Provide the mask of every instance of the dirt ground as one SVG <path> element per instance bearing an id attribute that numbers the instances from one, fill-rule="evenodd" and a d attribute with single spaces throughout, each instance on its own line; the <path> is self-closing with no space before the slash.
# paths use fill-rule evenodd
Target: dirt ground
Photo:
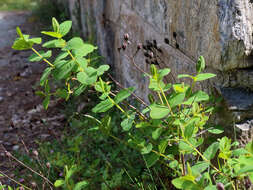
<path id="1" fill-rule="evenodd" d="M 10 152 L 19 151 L 23 152 L 26 150 L 30 151 L 31 150 L 36 149 L 36 141 L 47 141 L 53 138 L 57 138 L 58 133 L 56 131 L 62 127 L 62 121 L 64 121 L 64 115 L 60 112 L 59 105 L 57 102 L 52 103 L 49 111 L 45 111 L 41 105 L 42 99 L 34 94 L 39 85 L 40 74 L 45 67 L 44 63 L 29 63 L 28 58 L 32 52 L 28 51 L 16 51 L 11 49 L 11 46 L 16 36 L 15 26 L 20 26 L 22 31 L 27 34 L 34 33 L 36 31 L 31 14 L 27 12 L 0 12 L 0 171 L 12 177 L 15 177 L 12 171 L 17 167 L 17 163 L 10 160 L 5 153 L 6 150 Z M 10 183 L 10 181 L 5 178 L 0 178 L 0 183 Z"/>

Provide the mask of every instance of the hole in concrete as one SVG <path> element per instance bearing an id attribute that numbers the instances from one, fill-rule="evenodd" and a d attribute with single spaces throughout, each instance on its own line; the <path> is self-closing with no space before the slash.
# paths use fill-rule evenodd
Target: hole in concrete
<path id="1" fill-rule="evenodd" d="M 173 32 L 173 37 L 176 38 L 177 37 L 177 33 L 175 32 Z"/>
<path id="2" fill-rule="evenodd" d="M 164 41 L 166 44 L 169 44 L 169 39 L 167 38 L 165 38 Z"/>
<path id="3" fill-rule="evenodd" d="M 179 49 L 179 45 L 180 44 L 176 43 L 176 49 Z"/>

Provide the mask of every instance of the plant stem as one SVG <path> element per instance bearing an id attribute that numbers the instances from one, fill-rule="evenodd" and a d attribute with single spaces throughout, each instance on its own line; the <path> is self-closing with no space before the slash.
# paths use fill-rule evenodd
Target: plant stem
<path id="1" fill-rule="evenodd" d="M 34 170 L 19 160 L 11 154 L 9 154 L 10 157 L 20 164 L 23 165 L 23 166 L 31 171 L 42 178 L 46 181 L 51 185 L 54 186 L 52 182 L 50 181 L 45 177 Z"/>
<path id="2" fill-rule="evenodd" d="M 80 66 L 80 65 L 77 61 L 75 57 L 73 55 L 68 49 L 67 51 L 68 53 L 72 59 L 81 69 L 82 72 L 83 70 Z"/>
<path id="3" fill-rule="evenodd" d="M 55 68 L 55 66 L 46 59 L 37 51 L 33 48 L 32 49 L 31 47 L 32 51 L 34 51 L 34 53 L 38 55 L 42 60 L 48 64 L 53 68 Z"/>
<path id="4" fill-rule="evenodd" d="M 112 103 L 113 104 L 123 113 L 125 114 L 129 117 L 128 114 L 127 115 L 126 112 L 112 99 L 109 95 L 107 96 L 108 98 Z"/>
<path id="5" fill-rule="evenodd" d="M 182 153 L 180 154 L 182 163 L 182 171 L 183 169 L 182 173 L 184 177 L 186 174 L 185 163 L 184 158 L 184 154 Z"/>
<path id="6" fill-rule="evenodd" d="M 20 183 L 14 179 L 13 179 L 7 175 L 5 174 L 1 171 L 0 170 L 0 174 L 14 182 L 19 185 L 29 190 L 33 190 L 28 187 Z"/>
<path id="7" fill-rule="evenodd" d="M 160 85 L 161 84 L 158 84 L 161 92 L 165 100 L 168 107 L 169 108 L 172 115 L 173 117 L 174 114 L 170 105 L 169 104 L 169 103 L 163 90 Z"/>
<path id="8" fill-rule="evenodd" d="M 162 105 L 164 105 L 164 103 L 162 99 L 161 95 L 158 91 L 157 93 L 158 95 Z"/>
<path id="9" fill-rule="evenodd" d="M 210 163 L 210 166 L 220 174 L 226 177 L 227 177 L 227 175 L 223 173 L 213 165 L 210 161 L 210 160 L 207 159 L 202 153 L 198 151 L 198 149 L 193 146 L 188 140 L 184 139 L 187 144 L 189 145 L 201 156 L 203 160 Z"/>

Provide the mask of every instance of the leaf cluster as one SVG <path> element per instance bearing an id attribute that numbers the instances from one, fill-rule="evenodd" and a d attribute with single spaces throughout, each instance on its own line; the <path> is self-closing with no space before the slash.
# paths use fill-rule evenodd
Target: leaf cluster
<path id="1" fill-rule="evenodd" d="M 62 38 L 70 31 L 72 22 L 66 21 L 60 24 L 53 17 L 52 22 L 53 31 L 45 31 L 41 33 L 55 38 L 41 45 L 46 48 L 58 48 L 62 52 L 52 61 L 48 60 L 53 56 L 51 50 L 38 52 L 33 48 L 34 44 L 41 44 L 42 40 L 38 38 L 29 38 L 29 35 L 25 35 L 17 28 L 18 37 L 12 47 L 20 51 L 30 49 L 35 53 L 30 57 L 30 61 L 42 61 L 48 64 L 40 79 L 40 83 L 45 89 L 36 93 L 46 98 L 43 102 L 44 108 L 47 109 L 52 95 L 68 100 L 72 96 L 78 96 L 89 88 L 95 90 L 98 97 L 99 103 L 92 108 L 92 114 L 102 114 L 103 118 L 98 119 L 89 114 L 90 119 L 96 120 L 96 126 L 91 129 L 98 132 L 124 146 L 139 152 L 142 156 L 147 169 L 152 169 L 158 166 L 165 169 L 171 173 L 172 183 L 177 189 L 192 190 L 215 190 L 218 182 L 229 188 L 238 189 L 238 182 L 243 180 L 247 176 L 253 181 L 253 158 L 252 143 L 247 144 L 246 148 L 238 148 L 238 144 L 225 137 L 219 139 L 206 146 L 204 137 L 209 134 L 221 134 L 224 130 L 219 126 L 209 126 L 208 121 L 214 109 L 210 104 L 210 96 L 205 92 L 195 88 L 196 83 L 213 78 L 215 74 L 204 72 L 205 66 L 205 60 L 201 55 L 196 65 L 196 73 L 192 75 L 186 74 L 178 75 L 178 79 L 185 78 L 190 79 L 190 84 L 180 83 L 173 84 L 164 82 L 164 78 L 172 72 L 169 68 L 158 69 L 155 65 L 151 64 L 149 73 L 144 73 L 149 80 L 149 88 L 151 92 L 148 96 L 151 102 L 146 103 L 137 98 L 141 106 L 137 108 L 128 101 L 130 96 L 134 94 L 134 88 L 124 88 L 116 93 L 110 81 L 104 81 L 103 74 L 110 69 L 108 65 L 94 66 L 88 55 L 98 48 L 90 44 L 85 43 L 81 38 L 75 37 L 67 41 Z M 71 179 L 72 175 L 78 168 L 74 164 L 70 167 L 65 166 L 65 178 L 56 181 L 55 186 L 62 186 L 66 189 L 81 188 L 90 184 L 85 180 L 75 184 Z M 111 116 L 109 111 L 116 108 L 121 114 L 120 126 L 117 130 L 124 134 L 124 138 L 115 133 Z M 49 79 L 64 81 L 65 87 L 51 93 Z"/>

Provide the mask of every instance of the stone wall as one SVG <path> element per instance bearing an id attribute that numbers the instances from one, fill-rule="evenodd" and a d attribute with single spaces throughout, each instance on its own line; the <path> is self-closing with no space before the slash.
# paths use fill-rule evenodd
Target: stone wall
<path id="1" fill-rule="evenodd" d="M 180 73 L 190 73 L 194 72 L 195 64 L 197 59 L 200 55 L 204 55 L 207 65 L 207 70 L 215 73 L 219 76 L 210 82 L 204 84 L 204 89 L 209 89 L 214 86 L 225 99 L 226 107 L 229 111 L 230 122 L 247 123 L 253 116 L 251 109 L 253 105 L 253 64 L 253 0 L 66 0 L 65 3 L 67 5 L 76 30 L 81 31 L 82 36 L 94 39 L 99 47 L 102 55 L 106 58 L 107 62 L 113 66 L 116 72 L 118 80 L 126 86 L 136 86 L 138 90 L 137 93 L 143 97 L 147 92 L 147 79 L 143 78 L 141 73 L 135 70 L 130 62 L 123 54 L 118 52 L 118 48 L 122 43 L 122 37 L 124 33 L 128 33 L 133 46 L 140 42 L 144 44 L 146 40 L 156 40 L 158 45 L 162 51 L 159 56 L 164 60 L 160 63 L 160 67 L 171 67 L 173 76 L 175 76 Z M 145 62 L 143 56 L 139 55 L 136 58 L 136 63 L 144 70 L 148 70 L 148 66 Z M 136 49 L 129 49 L 126 54 L 133 54 Z M 164 42 L 165 38 L 169 39 L 169 45 Z M 176 80 L 172 76 L 170 80 Z"/>

